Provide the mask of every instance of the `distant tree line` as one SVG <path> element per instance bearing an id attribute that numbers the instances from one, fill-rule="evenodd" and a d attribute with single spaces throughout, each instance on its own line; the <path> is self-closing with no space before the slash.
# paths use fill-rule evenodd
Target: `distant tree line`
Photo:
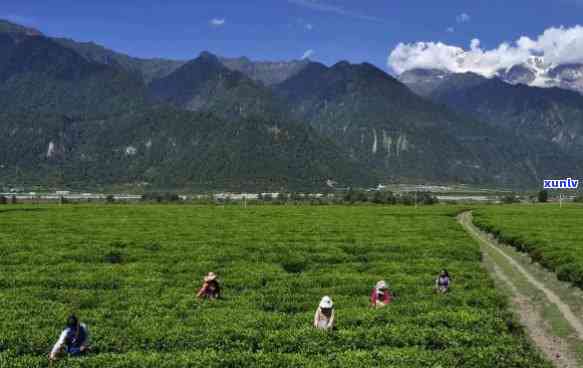
<path id="1" fill-rule="evenodd" d="M 507 194 L 501 198 L 501 202 L 504 204 L 509 204 L 520 203 L 521 201 L 520 197 L 515 194 Z"/>
<path id="2" fill-rule="evenodd" d="M 549 201 L 550 195 L 549 197 L 549 192 L 546 190 L 540 190 L 538 194 L 538 202 L 542 203 L 546 203 Z M 578 203 L 583 203 L 583 193 L 578 193 L 573 200 L 573 202 Z"/>
<path id="3" fill-rule="evenodd" d="M 153 193 L 146 193 L 142 195 L 142 201 L 149 202 L 165 203 L 174 202 L 179 202 L 180 198 L 178 194 L 174 193 L 167 192 L 159 193 L 151 192 Z"/>
<path id="4" fill-rule="evenodd" d="M 0 195 L 0 205 L 14 204 L 18 204 L 18 201 L 15 195 L 13 195 L 9 198 L 6 198 L 8 197 L 2 195 L 1 197 Z"/>
<path id="5" fill-rule="evenodd" d="M 407 205 L 413 205 L 417 204 L 428 205 L 438 204 L 438 198 L 429 192 L 421 192 L 421 191 L 396 194 L 390 191 L 374 191 L 373 193 L 350 189 L 343 197 L 345 203 L 364 203 L 369 202 L 377 204 L 385 204 L 394 205 L 398 204 Z"/>
<path id="6" fill-rule="evenodd" d="M 396 194 L 389 191 L 368 191 L 352 189 L 345 192 L 328 193 L 318 196 L 309 194 L 295 193 L 280 193 L 276 195 L 270 194 L 259 194 L 256 200 L 247 199 L 247 203 L 270 204 L 282 205 L 287 204 L 310 204 L 315 205 L 338 204 L 374 204 L 395 205 L 399 204 L 406 205 L 413 205 L 417 204 L 424 205 L 430 205 L 438 203 L 437 197 L 428 192 L 416 192 Z M 225 203 L 234 202 L 228 198 L 220 200 Z"/>

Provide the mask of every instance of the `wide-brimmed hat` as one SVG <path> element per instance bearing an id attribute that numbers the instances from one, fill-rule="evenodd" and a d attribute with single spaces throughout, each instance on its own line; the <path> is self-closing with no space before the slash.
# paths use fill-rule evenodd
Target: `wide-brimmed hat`
<path id="1" fill-rule="evenodd" d="M 320 308 L 324 309 L 328 309 L 333 308 L 333 303 L 332 299 L 328 296 L 324 296 L 321 300 L 319 306 Z"/>
<path id="2" fill-rule="evenodd" d="M 217 276 L 214 272 L 210 272 L 204 277 L 204 281 L 207 282 L 216 280 Z"/>
<path id="3" fill-rule="evenodd" d="M 383 280 L 376 282 L 375 288 L 378 290 L 384 290 L 388 289 L 388 284 Z"/>

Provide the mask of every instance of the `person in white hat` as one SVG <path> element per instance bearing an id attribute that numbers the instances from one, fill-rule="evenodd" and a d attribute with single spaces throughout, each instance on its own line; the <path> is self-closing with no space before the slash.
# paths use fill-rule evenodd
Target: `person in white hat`
<path id="1" fill-rule="evenodd" d="M 314 327 L 320 329 L 326 330 L 330 330 L 334 328 L 336 323 L 335 316 L 334 305 L 332 299 L 328 296 L 324 296 L 321 300 L 315 314 L 314 321 Z"/>
<path id="2" fill-rule="evenodd" d="M 393 297 L 389 289 L 388 284 L 383 280 L 379 280 L 376 284 L 371 293 L 370 299 L 371 303 L 371 307 L 377 308 L 386 306 L 392 302 Z"/>
<path id="3" fill-rule="evenodd" d="M 205 299 L 216 299 L 220 298 L 221 292 L 219 283 L 217 279 L 217 275 L 213 272 L 209 272 L 204 278 L 202 287 L 198 290 L 197 297 Z"/>

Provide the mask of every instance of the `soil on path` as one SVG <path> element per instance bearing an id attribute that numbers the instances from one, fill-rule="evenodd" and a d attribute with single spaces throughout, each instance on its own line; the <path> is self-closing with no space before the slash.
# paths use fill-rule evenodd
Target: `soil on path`
<path id="1" fill-rule="evenodd" d="M 509 291 L 515 310 L 518 314 L 530 337 L 537 346 L 556 367 L 567 368 L 578 367 L 575 351 L 567 340 L 554 334 L 543 314 L 544 305 L 533 300 L 530 291 L 521 289 L 521 284 L 511 277 L 505 270 L 511 269 L 525 279 L 530 287 L 539 291 L 546 297 L 546 302 L 557 307 L 561 316 L 569 325 L 579 339 L 583 341 L 583 324 L 572 311 L 568 304 L 563 301 L 560 297 L 543 283 L 536 279 L 532 274 L 501 248 L 493 237 L 477 228 L 472 222 L 471 212 L 464 212 L 458 216 L 458 220 L 465 230 L 474 238 L 479 241 L 484 257 L 485 262 L 489 265 L 488 269 L 493 273 L 494 278 L 505 284 Z"/>

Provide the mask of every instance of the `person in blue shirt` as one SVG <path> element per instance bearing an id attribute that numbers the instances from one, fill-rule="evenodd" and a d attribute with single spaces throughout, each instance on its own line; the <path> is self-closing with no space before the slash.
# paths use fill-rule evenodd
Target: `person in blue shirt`
<path id="1" fill-rule="evenodd" d="M 89 331 L 86 325 L 79 322 L 78 318 L 74 315 L 71 315 L 67 320 L 66 328 L 62 332 L 58 340 L 49 354 L 49 361 L 55 361 L 60 357 L 64 355 L 73 356 L 81 356 L 89 350 Z"/>
<path id="2" fill-rule="evenodd" d="M 451 282 L 451 278 L 447 270 L 443 269 L 436 280 L 435 290 L 440 293 L 446 293 L 450 291 Z"/>

